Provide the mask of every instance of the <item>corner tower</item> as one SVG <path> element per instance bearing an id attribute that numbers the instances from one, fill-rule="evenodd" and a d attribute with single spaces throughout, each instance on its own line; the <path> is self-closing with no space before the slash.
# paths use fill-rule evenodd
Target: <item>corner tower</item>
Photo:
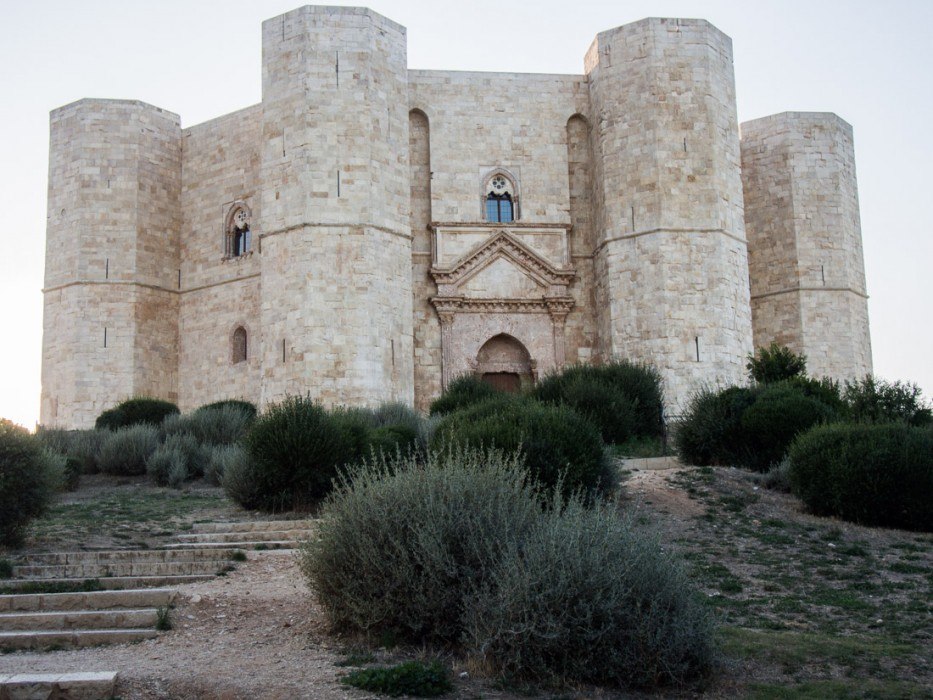
<path id="1" fill-rule="evenodd" d="M 413 401 L 412 307 L 407 58 L 406 29 L 367 9 L 347 7 L 304 7 L 263 23 L 263 80 L 261 290 L 263 403 L 290 393 L 305 393 L 326 403 L 371 404 L 386 400 Z"/>
<path id="2" fill-rule="evenodd" d="M 596 306 L 602 356 L 651 361 L 661 370 L 671 411 L 677 414 L 696 387 L 707 382 L 738 383 L 744 378 L 746 357 L 752 346 L 747 260 L 731 40 L 706 21 L 651 18 L 598 34 L 585 61 L 592 106 L 596 228 Z"/>
<path id="3" fill-rule="evenodd" d="M 40 423 L 68 427 L 90 427 L 99 413 L 121 399 L 140 393 L 177 401 L 177 299 L 179 210 L 181 171 L 180 121 L 176 114 L 136 101 L 86 99 L 52 111 L 51 124 Z"/>
<path id="4" fill-rule="evenodd" d="M 807 356 L 809 374 L 842 380 L 860 377 L 872 372 L 872 364 L 852 128 L 832 113 L 782 113 L 742 124 L 742 161 L 749 249 L 750 278 L 755 347 L 765 346 L 775 341 Z"/>

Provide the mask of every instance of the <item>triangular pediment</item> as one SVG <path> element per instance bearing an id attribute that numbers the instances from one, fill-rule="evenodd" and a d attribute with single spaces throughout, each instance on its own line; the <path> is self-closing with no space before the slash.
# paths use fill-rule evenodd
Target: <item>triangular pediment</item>
<path id="1" fill-rule="evenodd" d="M 488 264 L 478 268 L 458 284 L 459 293 L 468 298 L 519 298 L 542 297 L 548 288 L 541 280 L 535 278 L 508 256 L 501 255 L 493 258 Z"/>
<path id="2" fill-rule="evenodd" d="M 463 287 L 489 267 L 495 265 L 494 270 L 483 275 L 481 279 L 490 282 L 489 277 L 496 271 L 503 273 L 514 282 L 528 285 L 522 279 L 530 280 L 538 287 L 567 286 L 575 276 L 573 270 L 558 268 L 506 231 L 502 230 L 495 233 L 476 247 L 469 251 L 448 268 L 432 268 L 431 273 L 438 285 L 451 285 L 457 288 Z"/>

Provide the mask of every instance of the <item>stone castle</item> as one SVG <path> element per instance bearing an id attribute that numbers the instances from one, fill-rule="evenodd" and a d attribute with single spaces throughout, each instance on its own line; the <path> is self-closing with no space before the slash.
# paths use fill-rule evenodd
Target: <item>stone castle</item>
<path id="1" fill-rule="evenodd" d="M 599 33 L 585 57 L 582 76 L 408 70 L 405 28 L 365 8 L 304 7 L 262 23 L 262 103 L 184 130 L 177 115 L 137 101 L 86 99 L 52 111 L 46 258 L 41 423 L 82 428 L 118 399 L 144 394 L 174 400 L 184 411 L 216 399 L 241 397 L 261 404 L 306 391 L 326 404 L 374 404 L 392 399 L 425 408 L 455 376 L 472 372 L 503 388 L 518 388 L 568 363 L 624 358 L 653 362 L 662 372 L 671 414 L 702 384 L 744 382 L 747 354 L 775 340 L 807 355 L 810 374 L 846 378 L 872 371 L 851 126 L 831 113 L 784 113 L 742 124 L 737 123 L 731 40 L 704 20 L 648 19 Z"/>

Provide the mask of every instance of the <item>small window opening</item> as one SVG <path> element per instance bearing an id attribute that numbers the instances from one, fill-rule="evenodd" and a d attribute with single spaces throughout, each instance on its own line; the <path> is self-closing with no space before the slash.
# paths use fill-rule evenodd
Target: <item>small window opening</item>
<path id="1" fill-rule="evenodd" d="M 233 338 L 233 364 L 238 364 L 247 360 L 247 352 L 248 348 L 247 339 L 247 332 L 243 327 L 239 327 L 234 331 Z"/>
<path id="2" fill-rule="evenodd" d="M 243 207 L 239 207 L 230 218 L 230 223 L 228 227 L 226 238 L 226 255 L 229 257 L 239 257 L 251 251 L 251 240 L 250 217 L 249 212 Z"/>
<path id="3" fill-rule="evenodd" d="M 507 223 L 515 221 L 516 215 L 515 186 L 505 175 L 495 174 L 488 181 L 484 189 L 485 197 L 485 221 L 495 223 Z"/>

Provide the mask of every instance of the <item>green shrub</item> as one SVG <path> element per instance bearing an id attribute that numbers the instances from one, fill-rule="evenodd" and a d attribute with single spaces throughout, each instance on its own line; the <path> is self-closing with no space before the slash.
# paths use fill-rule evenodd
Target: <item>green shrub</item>
<path id="1" fill-rule="evenodd" d="M 149 457 L 146 463 L 146 472 L 150 480 L 157 486 L 168 486 L 170 473 L 177 472 L 179 468 L 184 469 L 187 476 L 187 467 L 185 457 L 177 447 L 168 447 L 164 444 L 158 447 Z"/>
<path id="2" fill-rule="evenodd" d="M 806 356 L 802 354 L 797 354 L 785 346 L 779 345 L 775 340 L 767 347 L 761 347 L 753 354 L 748 356 L 748 362 L 746 366 L 750 378 L 757 383 L 766 384 L 804 376 L 806 372 Z"/>
<path id="3" fill-rule="evenodd" d="M 663 397 L 660 373 L 650 365 L 625 361 L 614 361 L 603 365 L 573 365 L 556 374 L 544 378 L 534 388 L 533 395 L 543 402 L 567 404 L 596 424 L 606 442 L 621 443 L 633 437 L 660 436 L 664 433 L 663 412 Z"/>
<path id="4" fill-rule="evenodd" d="M 377 454 L 382 453 L 393 454 L 397 452 L 404 453 L 410 450 L 419 444 L 419 434 L 408 425 L 400 424 L 398 425 L 391 425 L 375 429 L 369 434 L 368 449 Z"/>
<path id="5" fill-rule="evenodd" d="M 683 416 L 675 427 L 673 440 L 677 454 L 684 463 L 702 466 L 739 464 L 746 458 L 747 446 L 741 427 L 741 419 L 744 412 L 754 401 L 755 393 L 752 389 L 741 387 L 731 387 L 720 391 L 704 388 L 693 395 Z"/>
<path id="6" fill-rule="evenodd" d="M 55 478 L 51 471 L 49 460 L 38 440 L 22 428 L 0 418 L 0 546 L 19 547 L 23 541 L 25 528 L 30 521 L 45 511 L 52 497 Z"/>
<path id="7" fill-rule="evenodd" d="M 791 486 L 794 493 L 817 515 L 831 515 L 866 525 L 877 525 L 925 531 L 933 530 L 933 502 L 929 497 L 933 490 L 933 427 L 912 427 L 903 423 L 887 424 L 840 424 L 818 426 L 795 440 L 789 452 Z"/>
<path id="8" fill-rule="evenodd" d="M 159 430 L 154 426 L 146 424 L 139 424 L 126 427 L 110 432 L 104 439 L 98 459 L 100 470 L 104 473 L 115 475 L 141 475 L 146 473 L 146 462 L 160 444 Z"/>
<path id="9" fill-rule="evenodd" d="M 101 413 L 96 420 L 95 427 L 99 429 L 107 429 L 114 430 L 124 427 L 141 424 L 159 426 L 168 415 L 179 413 L 179 409 L 174 403 L 150 397 L 136 397 L 122 402 L 116 406 Z"/>
<path id="10" fill-rule="evenodd" d="M 13 577 L 13 564 L 9 559 L 5 558 L 0 558 L 0 579 L 9 579 Z"/>
<path id="11" fill-rule="evenodd" d="M 37 438 L 46 447 L 78 461 L 81 465 L 81 473 L 91 474 L 99 472 L 98 457 L 102 443 L 108 434 L 107 430 L 69 430 L 40 427 L 37 433 Z"/>
<path id="12" fill-rule="evenodd" d="M 203 407 L 191 414 L 185 415 L 176 414 L 168 416 L 162 424 L 162 431 L 167 435 L 188 434 L 202 444 L 215 445 L 224 445 L 236 443 L 244 438 L 255 419 L 255 415 L 237 404 L 228 404 L 209 408 Z"/>
<path id="13" fill-rule="evenodd" d="M 293 396 L 269 407 L 255 422 L 246 437 L 245 445 L 252 459 L 258 491 L 254 494 L 259 499 L 246 503 L 239 501 L 244 507 L 275 511 L 305 506 L 326 496 L 330 491 L 338 468 L 364 453 L 367 430 L 363 417 L 359 413 L 347 410 L 330 415 L 309 398 Z"/>
<path id="14" fill-rule="evenodd" d="M 341 679 L 341 683 L 364 690 L 394 697 L 405 695 L 416 697 L 437 697 L 450 691 L 452 687 L 447 669 L 438 661 L 427 663 L 419 661 L 410 661 L 386 668 L 370 668 L 354 671 Z"/>
<path id="15" fill-rule="evenodd" d="M 195 413 L 207 410 L 208 411 L 230 407 L 238 410 L 238 412 L 246 414 L 253 418 L 257 417 L 258 411 L 256 405 L 246 400 L 234 399 L 227 399 L 206 404 L 196 409 Z"/>
<path id="16" fill-rule="evenodd" d="M 441 396 L 433 401 L 429 410 L 430 415 L 444 415 L 503 394 L 474 375 L 462 375 L 452 381 Z"/>
<path id="17" fill-rule="evenodd" d="M 920 388 L 914 384 L 897 381 L 893 383 L 868 375 L 861 380 L 846 383 L 843 395 L 848 420 L 862 423 L 881 423 L 902 421 L 910 425 L 919 426 L 933 424 L 933 413 L 923 399 Z"/>
<path id="18" fill-rule="evenodd" d="M 503 395 L 449 414 L 439 425 L 431 442 L 434 449 L 455 445 L 498 448 L 509 453 L 521 450 L 523 462 L 529 473 L 540 484 L 551 487 L 560 483 L 566 492 L 581 490 L 590 495 L 612 487 L 614 480 L 609 460 L 605 457 L 603 441 L 594 425 L 567 406 L 544 404 L 527 398 Z"/>
<path id="19" fill-rule="evenodd" d="M 704 389 L 695 394 L 675 431 L 674 441 L 678 455 L 684 462 L 701 466 L 714 465 L 740 466 L 766 472 L 771 465 L 781 461 L 794 437 L 817 423 L 835 419 L 835 411 L 816 397 L 824 393 L 832 397 L 832 390 L 819 382 L 800 379 L 761 385 L 753 388 L 732 387 L 719 391 Z"/>
<path id="20" fill-rule="evenodd" d="M 229 498 L 247 509 L 258 509 L 264 501 L 264 492 L 265 482 L 259 467 L 246 450 L 239 446 L 228 446 L 215 449 L 214 458 L 217 462 L 217 466 L 210 469 L 217 469 L 220 483 Z"/>
<path id="21" fill-rule="evenodd" d="M 215 445 L 211 450 L 211 455 L 204 472 L 204 478 L 207 483 L 217 486 L 222 485 L 224 476 L 227 471 L 228 465 L 236 461 L 248 460 L 248 456 L 244 448 L 240 445 Z"/>
<path id="22" fill-rule="evenodd" d="M 325 503 L 317 537 L 301 546 L 300 567 L 330 620 L 337 629 L 373 634 L 388 634 L 401 640 L 419 643 L 425 640 L 457 641 L 462 633 L 461 612 L 466 593 L 485 584 L 496 560 L 509 545 L 522 539 L 540 514 L 541 506 L 520 467 L 519 458 L 494 451 L 455 449 L 427 454 L 424 465 L 412 454 L 396 462 L 380 460 L 359 470 L 351 482 L 344 478 Z"/>
<path id="23" fill-rule="evenodd" d="M 834 417 L 832 410 L 815 398 L 805 395 L 799 387 L 785 383 L 775 383 L 761 388 L 756 394 L 754 403 L 747 407 L 741 417 L 741 439 L 747 448 L 736 464 L 759 471 L 767 471 L 772 465 L 781 461 L 794 438 L 814 425 L 827 421 Z"/>
<path id="24" fill-rule="evenodd" d="M 517 680 L 550 680 L 641 687 L 683 683 L 710 673 L 714 660 L 711 619 L 681 564 L 672 561 L 653 536 L 636 529 L 610 504 L 586 508 L 581 500 L 574 499 L 542 514 L 534 528 L 501 557 L 489 575 L 490 585 L 473 593 L 464 606 L 466 645 L 482 665 L 495 667 L 502 676 Z"/>

